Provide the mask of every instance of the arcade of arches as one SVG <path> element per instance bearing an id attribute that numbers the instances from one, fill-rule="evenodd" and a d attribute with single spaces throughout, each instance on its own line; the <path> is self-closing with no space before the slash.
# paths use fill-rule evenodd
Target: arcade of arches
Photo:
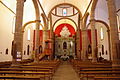
<path id="1" fill-rule="evenodd" d="M 102 62 L 110 62 L 113 67 L 119 67 L 120 65 L 120 16 L 120 1 L 118 0 L 63 0 L 12 0 L 11 2 L 7 0 L 0 0 L 0 45 L 1 43 L 0 50 L 0 62 L 12 61 L 14 64 L 20 61 L 26 60 L 29 59 L 34 59 L 34 62 L 38 62 L 44 60 L 51 60 L 60 59 L 61 61 L 61 56 L 67 55 L 70 58 L 67 60 L 72 60 L 70 59 L 81 61 L 97 63 Z M 101 62 L 101 59 L 98 58 L 103 58 Z"/>

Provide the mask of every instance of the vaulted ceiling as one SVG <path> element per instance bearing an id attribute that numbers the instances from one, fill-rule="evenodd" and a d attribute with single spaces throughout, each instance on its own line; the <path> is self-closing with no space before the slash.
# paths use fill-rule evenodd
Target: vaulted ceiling
<path id="1" fill-rule="evenodd" d="M 59 4 L 66 3 L 67 3 L 71 4 L 75 6 L 81 11 L 82 15 L 84 14 L 91 0 L 39 0 L 42 5 L 44 10 L 45 10 L 46 14 L 48 14 L 52 8 Z"/>

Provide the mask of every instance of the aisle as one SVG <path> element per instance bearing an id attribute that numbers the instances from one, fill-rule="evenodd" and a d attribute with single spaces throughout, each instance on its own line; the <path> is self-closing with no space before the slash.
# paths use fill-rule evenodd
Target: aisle
<path id="1" fill-rule="evenodd" d="M 65 61 L 65 62 L 62 63 L 64 64 L 61 64 L 53 77 L 53 80 L 80 80 L 78 76 L 74 70 L 73 69 L 71 65 Z"/>

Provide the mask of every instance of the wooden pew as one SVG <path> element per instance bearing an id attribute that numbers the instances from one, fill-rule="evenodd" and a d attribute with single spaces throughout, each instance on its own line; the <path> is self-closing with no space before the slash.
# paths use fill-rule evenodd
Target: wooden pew
<path id="1" fill-rule="evenodd" d="M 32 76 L 26 75 L 28 76 L 20 75 L 11 75 L 13 76 L 9 75 L 0 75 L 0 79 L 22 79 L 27 80 L 25 79 L 29 80 L 27 79 L 32 80 L 39 80 L 44 79 L 45 80 L 45 77 L 47 77 L 43 75 L 39 75 L 35 76 L 37 75 Z"/>
<path id="2" fill-rule="evenodd" d="M 106 68 L 108 67 L 104 68 L 98 68 L 94 67 L 96 68 L 84 68 L 80 69 L 80 71 L 78 72 L 85 71 L 83 72 L 88 71 L 86 72 L 91 71 L 120 71 L 120 68 Z"/>
<path id="3" fill-rule="evenodd" d="M 19 68 L 27 68 L 40 69 L 49 69 L 54 73 L 55 72 L 55 68 L 54 67 L 42 66 L 19 66 Z"/>
<path id="4" fill-rule="evenodd" d="M 120 75 L 95 75 L 97 76 L 91 75 L 85 75 L 81 77 L 80 76 L 80 80 L 120 80 Z"/>
<path id="5" fill-rule="evenodd" d="M 120 74 L 120 68 L 112 68 L 112 67 L 111 63 L 99 63 L 85 62 L 79 61 L 77 60 L 73 61 L 75 60 L 71 61 L 73 66 L 76 71 L 80 76 L 81 79 L 86 80 L 117 80 L 115 79 L 120 80 L 119 78 Z"/>
<path id="6" fill-rule="evenodd" d="M 10 61 L 6 61 L 4 62 L 0 62 L 0 67 L 11 67 L 9 66 L 13 63 Z"/>
<path id="7" fill-rule="evenodd" d="M 120 76 L 97 76 L 93 78 L 96 80 L 120 80 Z"/>
<path id="8" fill-rule="evenodd" d="M 26 76 L 44 76 L 45 79 L 46 77 L 50 80 L 52 79 L 52 73 L 50 72 L 35 72 L 27 71 L 23 72 L 19 71 L 0 71 L 1 76 L 4 76 L 2 75 L 6 76 L 10 75 L 9 76 L 11 75 L 12 76 L 23 76 L 21 77 Z"/>
<path id="9" fill-rule="evenodd" d="M 38 63 L 33 63 L 22 65 L 23 66 L 48 66 L 51 67 L 49 66 L 56 68 L 57 70 L 58 65 L 59 67 L 60 61 L 41 61 Z"/>
<path id="10" fill-rule="evenodd" d="M 109 69 L 112 68 L 112 67 L 108 65 L 109 66 L 103 65 L 82 65 L 78 67 L 77 66 L 76 72 L 78 73 L 83 70 L 88 69 L 92 69 L 90 70 L 94 69 L 98 69 L 102 68 L 103 70 L 103 68 L 107 70 L 108 67 Z"/>
<path id="11" fill-rule="evenodd" d="M 30 79 L 30 78 L 34 80 L 35 78 L 36 80 L 39 79 L 39 76 L 43 76 L 44 78 L 47 77 L 48 77 L 49 80 L 51 80 L 54 72 L 55 72 L 55 70 L 58 66 L 60 63 L 60 61 L 42 61 L 40 62 L 36 64 L 37 63 L 22 64 L 18 66 L 14 66 L 7 68 L 0 68 L 0 72 L 1 76 L 0 74 L 0 79 L 9 79 L 7 78 L 12 79 Z"/>
<path id="12" fill-rule="evenodd" d="M 81 79 L 86 77 L 87 79 L 88 80 L 92 77 L 99 77 L 103 76 L 104 77 L 105 76 L 110 77 L 108 76 L 115 75 L 117 78 L 118 74 L 120 77 L 120 71 L 90 71 L 88 72 L 80 72 L 80 77 Z"/>
<path id="13" fill-rule="evenodd" d="M 51 77 L 52 73 L 50 72 L 37 72 L 25 71 L 24 72 L 18 71 L 0 71 L 0 74 L 5 74 L 3 75 L 8 74 L 20 74 L 24 75 L 29 74 L 36 75 L 34 74 L 38 75 L 36 74 L 41 75 L 50 75 Z"/>
<path id="14" fill-rule="evenodd" d="M 53 72 L 49 69 L 39 69 L 27 68 L 0 68 L 0 71 L 30 71 L 43 72 Z"/>
<path id="15" fill-rule="evenodd" d="M 93 74 L 95 75 L 100 74 L 120 74 L 120 71 L 91 71 L 87 72 L 80 72 L 80 74 L 90 75 L 94 75 Z"/>

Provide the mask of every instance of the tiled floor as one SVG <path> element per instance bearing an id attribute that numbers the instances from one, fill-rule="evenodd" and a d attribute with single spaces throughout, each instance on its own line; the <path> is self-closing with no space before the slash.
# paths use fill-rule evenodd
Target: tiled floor
<path id="1" fill-rule="evenodd" d="M 65 61 L 65 62 L 62 63 L 64 64 L 61 64 L 53 77 L 53 80 L 80 80 L 78 76 L 72 67 L 69 63 Z"/>

